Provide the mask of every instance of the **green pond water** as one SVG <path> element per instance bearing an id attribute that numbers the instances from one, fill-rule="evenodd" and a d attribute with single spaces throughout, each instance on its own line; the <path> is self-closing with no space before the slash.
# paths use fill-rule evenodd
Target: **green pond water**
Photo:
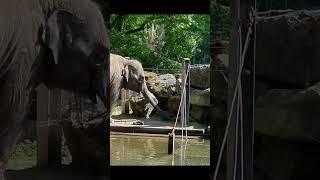
<path id="1" fill-rule="evenodd" d="M 153 137 L 137 136 L 133 136 L 111 135 L 111 152 L 110 156 L 111 160 L 111 165 L 114 166 L 120 165 L 123 166 L 129 165 L 128 166 L 169 166 L 173 165 L 180 166 L 210 166 L 210 141 L 206 139 L 198 138 L 196 139 L 192 138 L 181 140 L 181 137 L 175 137 L 175 151 L 174 155 L 167 155 L 168 147 L 168 137 Z"/>

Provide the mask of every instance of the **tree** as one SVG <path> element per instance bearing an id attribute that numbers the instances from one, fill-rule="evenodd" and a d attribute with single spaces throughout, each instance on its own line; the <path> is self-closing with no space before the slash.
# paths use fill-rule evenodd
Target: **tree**
<path id="1" fill-rule="evenodd" d="M 209 16 L 205 15 L 113 15 L 111 18 L 112 52 L 124 56 L 128 56 L 140 60 L 143 64 L 144 67 L 155 67 L 173 69 L 181 69 L 181 59 L 186 57 L 192 59 L 192 63 L 199 63 L 200 62 L 209 63 Z"/>

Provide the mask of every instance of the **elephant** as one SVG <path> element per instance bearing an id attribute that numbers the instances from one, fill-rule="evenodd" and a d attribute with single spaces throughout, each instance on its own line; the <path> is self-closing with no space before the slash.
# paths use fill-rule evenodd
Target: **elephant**
<path id="1" fill-rule="evenodd" d="M 145 80 L 143 68 L 140 62 L 136 60 L 128 60 L 121 56 L 114 54 L 110 54 L 110 76 L 109 89 L 110 103 L 110 108 L 105 113 L 103 107 L 103 102 L 99 99 L 95 105 L 90 100 L 71 93 L 66 94 L 63 101 L 63 106 L 62 117 L 64 120 L 62 124 L 66 144 L 72 157 L 72 164 L 79 167 L 97 166 L 101 167 L 105 167 L 105 162 L 101 161 L 102 157 L 105 157 L 106 151 L 103 151 L 103 140 L 101 134 L 94 132 L 101 127 L 88 128 L 83 129 L 84 124 L 89 124 L 95 121 L 101 121 L 101 119 L 110 118 L 112 122 L 112 119 L 110 115 L 119 97 L 122 88 L 128 89 L 143 94 L 146 99 L 148 99 L 152 106 L 155 107 L 163 118 L 170 118 L 158 105 L 158 101 L 154 95 L 148 90 Z M 87 163 L 90 159 L 93 164 Z"/>
<path id="2" fill-rule="evenodd" d="M 122 88 L 127 90 L 131 90 L 142 94 L 159 113 L 162 118 L 166 120 L 170 118 L 168 114 L 163 111 L 158 105 L 158 101 L 156 97 L 149 91 L 146 84 L 145 79 L 144 71 L 141 63 L 137 60 L 129 60 L 119 55 L 110 53 L 110 99 L 111 107 L 110 112 L 112 112 L 115 106 L 120 94 Z M 112 119 L 111 117 L 111 121 L 113 121 Z"/>
<path id="3" fill-rule="evenodd" d="M 53 89 L 57 88 L 76 93 L 91 100 L 95 104 L 97 95 L 103 101 L 106 108 L 109 107 L 107 91 L 109 77 L 109 55 L 110 45 L 108 31 L 102 14 L 98 5 L 90 0 L 30 0 L 26 1 L 14 0 L 0 0 L 0 7 L 0 113 L 0 180 L 4 179 L 4 174 L 8 160 L 13 151 L 18 140 L 22 132 L 22 128 L 26 120 L 26 116 L 31 97 L 30 93 L 37 88 L 39 84 L 43 84 L 49 89 Z M 109 122 L 103 122 L 102 125 L 104 125 Z"/>

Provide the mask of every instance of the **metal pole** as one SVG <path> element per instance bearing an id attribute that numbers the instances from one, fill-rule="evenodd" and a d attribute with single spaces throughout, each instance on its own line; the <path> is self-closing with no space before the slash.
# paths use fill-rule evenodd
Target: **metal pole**
<path id="1" fill-rule="evenodd" d="M 36 125 L 37 133 L 37 164 L 39 167 L 48 166 L 48 101 L 49 93 L 47 88 L 42 84 L 37 88 L 37 127 Z"/>
<path id="2" fill-rule="evenodd" d="M 186 90 L 185 97 L 186 107 L 185 111 L 186 117 L 186 124 L 189 123 L 190 101 L 190 75 L 191 77 L 190 70 L 190 59 L 188 58 L 184 58 L 185 74 L 188 74 L 187 79 L 185 86 Z"/>
<path id="3" fill-rule="evenodd" d="M 59 89 L 53 89 L 55 90 L 50 90 L 49 107 L 49 123 L 48 144 L 48 151 L 49 155 L 48 157 L 49 165 L 54 167 L 58 167 L 61 166 L 61 158 L 62 138 L 62 128 L 59 122 L 60 121 L 60 117 L 61 97 L 61 90 Z"/>

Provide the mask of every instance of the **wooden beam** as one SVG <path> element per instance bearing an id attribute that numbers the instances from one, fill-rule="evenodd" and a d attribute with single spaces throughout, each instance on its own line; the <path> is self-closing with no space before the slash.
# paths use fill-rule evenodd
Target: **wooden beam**
<path id="1" fill-rule="evenodd" d="M 47 88 L 42 84 L 37 88 L 37 127 L 36 125 L 37 131 L 37 165 L 42 167 L 48 165 L 48 138 L 47 140 L 48 134 L 48 119 L 47 121 L 48 115 L 48 101 L 49 93 Z"/>

